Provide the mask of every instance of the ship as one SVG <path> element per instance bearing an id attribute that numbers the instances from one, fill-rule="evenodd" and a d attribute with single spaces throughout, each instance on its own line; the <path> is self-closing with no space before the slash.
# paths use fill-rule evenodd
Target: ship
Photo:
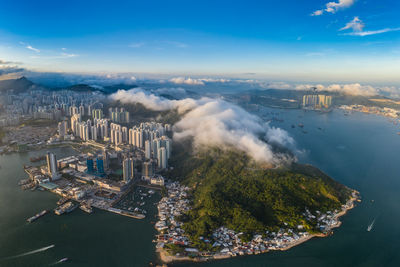
<path id="1" fill-rule="evenodd" d="M 59 206 L 65 203 L 70 199 L 67 198 L 62 198 L 57 201 L 57 205 Z"/>
<path id="2" fill-rule="evenodd" d="M 19 187 L 20 186 L 25 185 L 31 183 L 31 181 L 28 177 L 28 179 L 23 179 L 19 181 L 21 182 L 18 182 Z"/>
<path id="3" fill-rule="evenodd" d="M 110 208 L 107 209 L 108 211 L 119 214 L 121 215 L 130 217 L 138 219 L 144 219 L 145 217 L 145 215 L 138 213 L 131 212 L 127 211 L 124 211 L 120 209 L 110 207 Z"/>
<path id="4" fill-rule="evenodd" d="M 39 156 L 37 157 L 32 157 L 30 158 L 30 162 L 38 162 L 46 159 L 46 156 Z"/>
<path id="5" fill-rule="evenodd" d="M 92 213 L 93 211 L 93 209 L 90 205 L 86 204 L 85 205 L 84 203 L 80 205 L 80 209 L 88 213 Z"/>
<path id="6" fill-rule="evenodd" d="M 27 219 L 27 222 L 30 223 L 34 221 L 48 213 L 48 210 L 44 210 L 39 213 Z"/>
<path id="7" fill-rule="evenodd" d="M 64 204 L 58 207 L 54 210 L 55 214 L 60 215 L 65 214 L 63 213 L 68 213 L 74 210 L 77 206 L 78 205 L 76 205 L 70 201 L 69 201 Z"/>

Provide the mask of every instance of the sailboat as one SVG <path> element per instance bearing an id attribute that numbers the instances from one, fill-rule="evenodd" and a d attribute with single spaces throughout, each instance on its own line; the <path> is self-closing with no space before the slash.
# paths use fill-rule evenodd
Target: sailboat
<path id="1" fill-rule="evenodd" d="M 367 228 L 367 230 L 369 233 L 372 229 L 374 225 L 375 221 L 375 218 Z"/>

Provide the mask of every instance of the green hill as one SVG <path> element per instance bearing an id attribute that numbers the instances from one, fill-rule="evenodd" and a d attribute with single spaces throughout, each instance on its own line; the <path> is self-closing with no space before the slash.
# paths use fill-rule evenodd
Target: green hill
<path id="1" fill-rule="evenodd" d="M 14 90 L 14 93 L 21 93 L 25 92 L 29 89 L 34 85 L 34 83 L 24 77 L 22 77 L 17 79 L 1 80 L 0 83 L 0 91 Z"/>
<path id="2" fill-rule="evenodd" d="M 266 230 L 276 230 L 282 227 L 295 228 L 299 225 L 303 225 L 308 232 L 318 232 L 314 222 L 307 220 L 304 214 L 306 206 L 314 215 L 317 210 L 323 213 L 337 209 L 348 200 L 352 190 L 342 185 L 312 166 L 295 164 L 277 169 L 266 169 L 253 161 L 243 153 L 236 151 L 222 151 L 218 149 L 208 150 L 191 156 L 180 144 L 174 151 L 175 156 L 171 160 L 171 165 L 175 167 L 169 175 L 180 178 L 181 182 L 193 188 L 191 197 L 192 203 L 192 210 L 182 218 L 185 230 L 191 237 L 192 241 L 200 246 L 205 244 L 198 241 L 201 236 L 206 237 L 211 235 L 212 231 L 221 226 L 225 226 L 238 232 L 243 232 L 249 238 L 255 233 L 262 233 Z"/>

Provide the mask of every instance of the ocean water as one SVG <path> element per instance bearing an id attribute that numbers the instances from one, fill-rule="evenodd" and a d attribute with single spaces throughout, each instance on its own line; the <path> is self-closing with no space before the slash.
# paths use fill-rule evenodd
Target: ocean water
<path id="1" fill-rule="evenodd" d="M 300 162 L 313 164 L 341 183 L 360 191 L 363 201 L 341 219 L 343 223 L 340 228 L 335 229 L 334 234 L 326 238 L 315 238 L 290 250 L 202 263 L 180 263 L 175 266 L 362 266 L 400 266 L 400 138 L 399 134 L 400 126 L 392 123 L 387 118 L 359 113 L 344 116 L 342 111 L 338 110 L 328 113 L 307 112 L 299 110 L 264 109 L 258 114 L 266 119 L 276 117 L 284 121 L 272 121 L 271 125 L 286 129 L 295 140 Z M 149 204 L 150 215 L 144 220 L 136 220 L 97 210 L 91 216 L 78 209 L 70 214 L 63 216 L 48 214 L 31 224 L 24 222 L 27 218 L 44 209 L 53 209 L 58 197 L 48 192 L 34 191 L 21 191 L 17 184 L 19 180 L 25 176 L 21 164 L 29 164 L 29 157 L 44 151 L 0 156 L 0 266 L 48 266 L 67 256 L 71 260 L 61 265 L 70 266 L 148 266 L 157 259 L 154 250 L 155 244 L 151 242 L 156 232 L 150 222 L 154 221 L 155 207 Z M 14 258 L 9 257 L 46 247 L 51 245 L 55 247 L 33 254 Z M 61 155 L 73 154 L 73 150 L 63 149 L 54 152 Z M 366 228 L 375 219 L 374 228 L 369 233 Z M 303 129 L 298 127 L 299 122 L 305 125 Z"/>
<path id="2" fill-rule="evenodd" d="M 54 264 L 62 258 L 69 257 L 69 261 L 56 265 L 75 266 L 148 266 L 149 262 L 155 258 L 154 244 L 152 240 L 156 232 L 151 222 L 155 221 L 156 206 L 147 202 L 149 215 L 145 220 L 137 220 L 127 217 L 95 209 L 93 214 L 88 214 L 78 209 L 66 215 L 58 216 L 52 212 L 59 197 L 49 192 L 35 191 L 22 191 L 17 184 L 20 179 L 27 177 L 22 168 L 22 164 L 30 164 L 29 157 L 43 154 L 47 151 L 38 151 L 29 153 L 5 155 L 0 156 L 0 266 L 48 266 Z M 52 210 L 50 212 L 29 225 L 25 220 L 44 209 Z M 73 149 L 51 149 L 59 158 L 74 154 Z M 51 245 L 55 246 L 37 253 L 19 257 L 10 257 L 47 247 Z M 153 196 L 152 203 L 157 202 L 157 196 Z"/>

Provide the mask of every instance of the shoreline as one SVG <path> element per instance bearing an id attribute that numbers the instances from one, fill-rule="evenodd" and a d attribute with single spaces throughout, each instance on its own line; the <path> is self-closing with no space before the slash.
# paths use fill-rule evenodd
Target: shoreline
<path id="1" fill-rule="evenodd" d="M 346 202 L 352 204 L 348 207 L 342 210 L 333 217 L 337 220 L 336 224 L 331 226 L 327 229 L 325 233 L 309 234 L 311 235 L 304 236 L 293 242 L 292 242 L 287 246 L 283 248 L 266 250 L 265 252 L 257 253 L 262 255 L 271 251 L 286 251 L 303 243 L 306 242 L 315 237 L 323 238 L 333 234 L 333 229 L 340 227 L 342 223 L 339 219 L 343 216 L 347 214 L 347 212 L 356 207 L 355 202 L 361 201 L 360 200 L 359 192 L 355 190 L 352 191 L 352 197 Z M 168 253 L 165 249 L 161 248 L 157 248 L 156 251 L 157 258 L 161 261 L 161 264 L 170 264 L 176 262 L 204 262 L 208 261 L 224 259 L 233 258 L 240 256 L 244 256 L 246 255 L 217 254 L 210 256 L 200 256 L 196 257 L 182 256 L 168 255 Z M 255 254 L 250 254 L 246 256 L 257 255 Z"/>

